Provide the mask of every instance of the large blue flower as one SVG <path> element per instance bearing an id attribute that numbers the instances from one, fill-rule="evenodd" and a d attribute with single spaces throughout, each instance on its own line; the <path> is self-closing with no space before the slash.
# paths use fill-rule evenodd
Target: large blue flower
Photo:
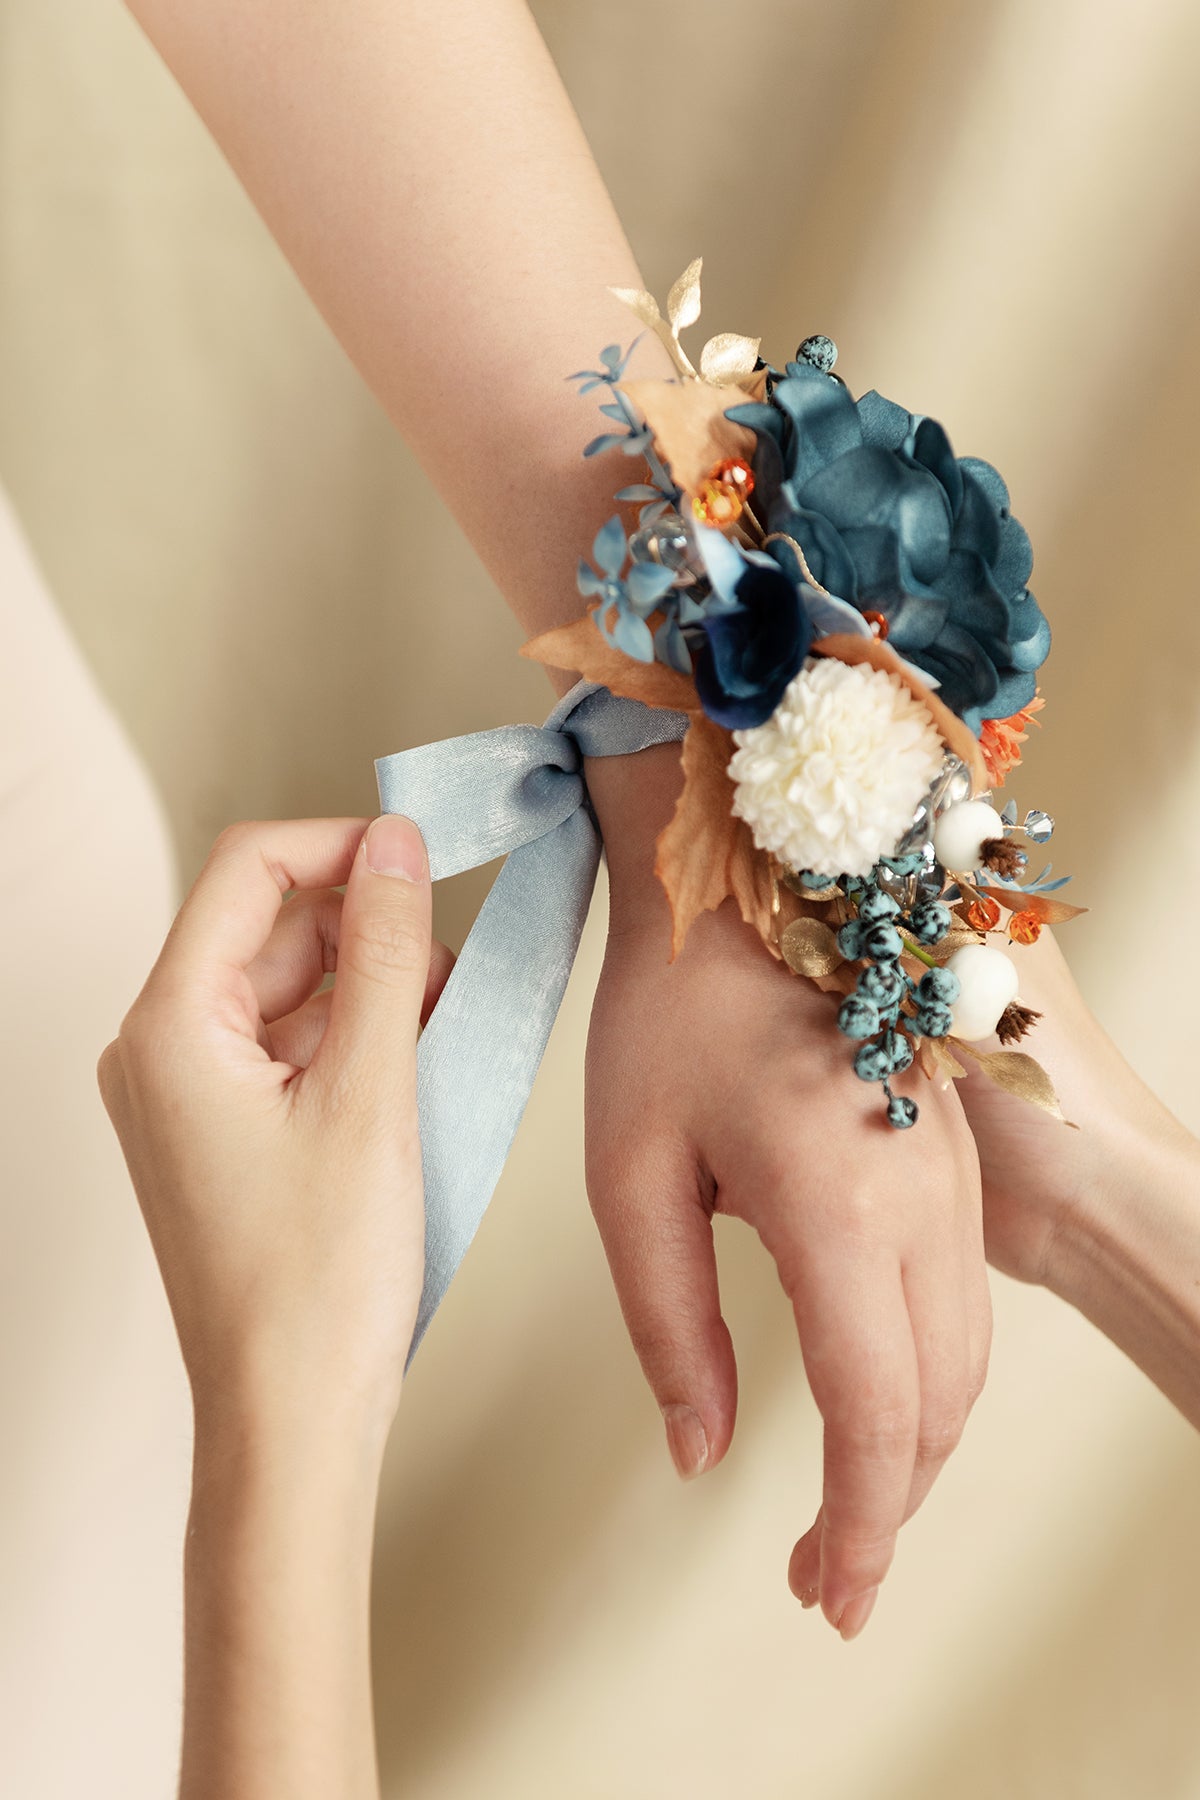
<path id="1" fill-rule="evenodd" d="M 775 382 L 770 401 L 731 407 L 727 416 L 757 432 L 755 509 L 769 530 L 796 540 L 815 579 L 834 595 L 887 618 L 891 646 L 939 682 L 941 697 L 978 733 L 984 719 L 1009 717 L 1034 699 L 1037 673 L 1050 648 L 1049 627 L 1027 584 L 1033 562 L 1028 536 L 1009 511 L 1009 495 L 997 471 L 977 458 L 956 458 L 943 428 L 931 418 L 911 413 L 873 391 L 855 403 L 840 380 L 804 363 L 788 363 L 785 377 Z M 786 565 L 788 548 L 778 540 L 770 547 Z"/>

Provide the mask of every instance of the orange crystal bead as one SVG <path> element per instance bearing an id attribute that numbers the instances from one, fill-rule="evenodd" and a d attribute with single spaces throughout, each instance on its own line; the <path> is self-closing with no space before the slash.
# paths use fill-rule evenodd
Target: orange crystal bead
<path id="1" fill-rule="evenodd" d="M 987 896 L 977 898 L 971 902 L 967 910 L 967 921 L 974 930 L 981 932 L 988 932 L 998 924 L 1001 914 L 1001 909 L 997 903 Z"/>
<path id="2" fill-rule="evenodd" d="M 717 464 L 710 473 L 710 479 L 735 486 L 741 493 L 744 498 L 748 498 L 755 488 L 755 479 L 751 465 L 741 458 L 734 457 L 725 459 Z"/>
<path id="3" fill-rule="evenodd" d="M 1036 913 L 1030 910 L 1013 913 L 1010 919 L 1008 929 L 1010 939 L 1017 944 L 1027 946 L 1036 942 L 1040 936 L 1042 924 Z"/>
<path id="4" fill-rule="evenodd" d="M 744 499 L 740 490 L 730 482 L 709 477 L 692 500 L 692 507 L 695 518 L 702 524 L 720 529 L 736 523 L 744 510 Z"/>
<path id="5" fill-rule="evenodd" d="M 867 623 L 871 626 L 875 636 L 881 641 L 886 640 L 890 630 L 889 622 L 885 615 L 877 611 L 866 611 L 863 615 Z"/>

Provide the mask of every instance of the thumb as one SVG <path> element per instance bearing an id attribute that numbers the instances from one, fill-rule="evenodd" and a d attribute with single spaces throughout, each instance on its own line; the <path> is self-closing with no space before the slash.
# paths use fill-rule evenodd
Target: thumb
<path id="1" fill-rule="evenodd" d="M 313 1065 L 327 1074 L 335 1070 L 341 1079 L 351 1075 L 355 1085 L 395 1092 L 395 1067 L 412 1056 L 424 1001 L 431 954 L 431 887 L 427 852 L 417 827 L 404 816 L 385 815 L 371 822 L 360 843 L 348 880 L 341 915 L 336 970 L 328 1026 Z"/>

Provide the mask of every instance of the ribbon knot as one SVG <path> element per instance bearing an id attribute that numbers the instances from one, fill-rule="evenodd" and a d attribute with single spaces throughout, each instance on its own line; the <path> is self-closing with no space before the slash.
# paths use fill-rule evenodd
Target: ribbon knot
<path id="1" fill-rule="evenodd" d="M 413 818 L 425 838 L 434 881 L 506 856 L 507 860 L 484 903 L 418 1047 L 417 1088 L 426 1206 L 426 1264 L 424 1285 L 410 1361 L 486 1212 L 516 1133 L 573 965 L 594 887 L 601 849 L 582 770 L 584 758 L 628 754 L 683 738 L 687 717 L 616 697 L 603 687 L 581 682 L 560 702 L 542 727 L 519 725 L 463 736 L 382 758 L 376 764 L 381 810 Z"/>

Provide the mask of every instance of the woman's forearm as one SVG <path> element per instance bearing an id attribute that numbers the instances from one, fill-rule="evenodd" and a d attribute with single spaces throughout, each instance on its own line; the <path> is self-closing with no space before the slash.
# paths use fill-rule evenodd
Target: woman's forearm
<path id="1" fill-rule="evenodd" d="M 584 463 L 579 452 L 598 425 L 592 395 L 582 399 L 564 377 L 593 362 L 603 343 L 631 338 L 638 326 L 604 284 L 640 285 L 634 259 L 570 102 L 526 5 L 517 0 L 130 0 L 130 7 L 200 113 L 327 321 L 433 479 L 523 626 L 536 633 L 581 611 L 573 577 L 577 559 L 612 508 L 612 490 L 637 474 L 607 458 Z M 665 351 L 649 336 L 635 353 L 635 373 L 669 373 Z"/>
<path id="2" fill-rule="evenodd" d="M 371 1704 L 369 1645 L 369 1596 L 374 1516 L 384 1432 L 347 1421 L 345 1402 L 334 1394 L 325 1405 L 315 1395 L 293 1409 L 271 1398 L 215 1419 L 198 1408 L 193 1491 L 185 1556 L 185 1706 L 180 1800 L 301 1800 L 376 1800 L 378 1789 Z"/>
<path id="3" fill-rule="evenodd" d="M 1046 1285 L 1076 1307 L 1137 1364 L 1192 1422 L 1200 1428 L 1200 1145 L 1160 1108 L 1161 1119 L 1153 1133 L 1128 1131 L 1117 1120 L 1103 1176 L 1098 1178 L 1086 1203 L 1066 1215 L 1055 1233 L 1044 1276 Z"/>

